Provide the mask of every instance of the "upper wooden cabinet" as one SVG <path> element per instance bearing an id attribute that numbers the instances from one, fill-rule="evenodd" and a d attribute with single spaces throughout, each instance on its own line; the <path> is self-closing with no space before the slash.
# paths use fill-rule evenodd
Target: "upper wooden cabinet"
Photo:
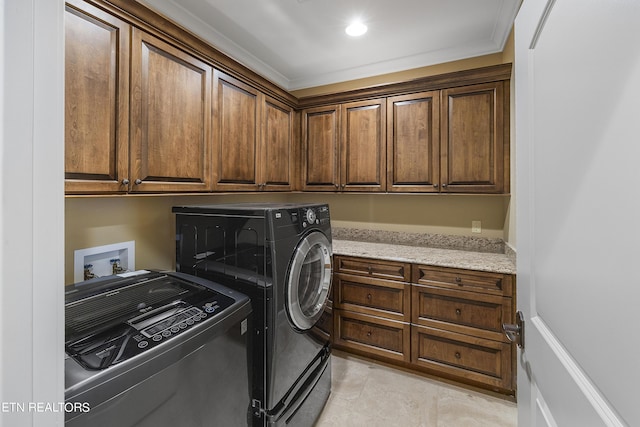
<path id="1" fill-rule="evenodd" d="M 266 190 L 277 191 L 290 190 L 293 176 L 294 128 L 294 113 L 293 109 L 235 78 L 216 70 L 214 76 L 214 186 L 215 190 Z"/>
<path id="2" fill-rule="evenodd" d="M 473 193 L 496 193 L 509 192 L 509 150 L 505 143 L 509 141 L 508 128 L 508 88 L 503 81 L 442 90 L 441 139 L 441 191 Z"/>
<path id="3" fill-rule="evenodd" d="M 302 111 L 302 149 L 303 189 L 309 191 L 383 191 L 386 184 L 385 164 L 386 160 L 386 104 L 384 99 L 376 99 L 308 109 Z"/>
<path id="4" fill-rule="evenodd" d="M 138 29 L 134 29 L 132 48 L 131 117 L 131 191 L 211 191 L 211 138 L 210 134 L 211 120 L 211 83 L 212 67 L 200 60 Z"/>
<path id="5" fill-rule="evenodd" d="M 260 189 L 274 191 L 291 191 L 294 180 L 296 152 L 295 123 L 295 112 L 292 108 L 273 98 L 265 95 L 262 110 L 262 140 L 260 153 L 259 172 L 260 179 L 259 184 Z"/>
<path id="6" fill-rule="evenodd" d="M 337 191 L 340 185 L 339 164 L 340 134 L 340 104 L 307 109 L 302 112 L 302 160 L 303 190 L 310 191 Z"/>
<path id="7" fill-rule="evenodd" d="M 430 91 L 413 94 L 391 97 L 387 99 L 387 190 L 391 192 L 438 192 L 440 180 L 440 148 L 439 137 L 440 91 Z"/>
<path id="8" fill-rule="evenodd" d="M 121 182 L 128 178 L 129 156 L 129 67 L 130 26 L 123 21 L 79 0 L 67 1 L 65 17 L 65 191 L 69 193 L 86 192 L 113 192 L 126 191 L 128 187 Z"/>
<path id="9" fill-rule="evenodd" d="M 385 99 L 370 100 L 353 102 L 342 105 L 341 113 L 342 117 L 341 159 L 340 184 L 342 191 L 384 191 L 386 187 L 386 103 Z"/>
<path id="10" fill-rule="evenodd" d="M 260 93 L 256 89 L 217 70 L 214 73 L 214 180 L 215 189 L 240 190 L 257 190 L 259 182 L 258 177 L 258 156 L 260 133 Z"/>

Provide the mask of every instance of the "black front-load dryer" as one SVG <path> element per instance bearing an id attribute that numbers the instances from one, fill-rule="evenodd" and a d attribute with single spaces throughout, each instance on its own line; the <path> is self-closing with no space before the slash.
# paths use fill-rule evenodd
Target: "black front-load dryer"
<path id="1" fill-rule="evenodd" d="M 316 327 L 329 298 L 332 272 L 332 246 L 329 207 L 325 204 L 237 204 L 173 207 L 176 217 L 176 269 L 182 272 L 218 281 L 249 296 L 254 310 L 254 323 L 252 344 L 253 366 L 253 383 L 252 400 L 255 426 L 312 426 L 318 417 L 330 393 L 331 374 L 329 338 Z"/>

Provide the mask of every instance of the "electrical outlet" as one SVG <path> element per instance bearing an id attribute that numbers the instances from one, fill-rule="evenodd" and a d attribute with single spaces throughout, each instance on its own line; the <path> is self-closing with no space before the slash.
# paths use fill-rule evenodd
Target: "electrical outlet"
<path id="1" fill-rule="evenodd" d="M 481 225 L 481 221 L 472 221 L 472 233 L 481 233 L 482 231 Z"/>

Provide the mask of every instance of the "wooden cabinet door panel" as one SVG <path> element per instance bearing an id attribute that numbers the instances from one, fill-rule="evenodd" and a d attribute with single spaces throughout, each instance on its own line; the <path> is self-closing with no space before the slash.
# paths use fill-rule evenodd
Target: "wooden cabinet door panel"
<path id="1" fill-rule="evenodd" d="M 441 175 L 443 190 L 451 192 L 475 192 L 498 193 L 504 191 L 504 118 L 504 82 L 490 83 L 442 90 L 443 110 L 442 116 Z"/>
<path id="2" fill-rule="evenodd" d="M 387 190 L 391 192 L 439 192 L 439 181 L 440 168 L 439 131 L 440 91 L 433 91 L 415 94 L 396 96 L 387 99 L 387 143 L 388 147 L 387 164 Z"/>
<path id="3" fill-rule="evenodd" d="M 341 190 L 346 191 L 384 191 L 386 187 L 386 103 L 384 99 L 353 102 L 342 105 L 341 171 Z"/>
<path id="4" fill-rule="evenodd" d="M 413 264 L 412 281 L 414 283 L 430 285 L 473 292 L 504 296 L 512 296 L 514 289 L 513 279 L 512 276 L 503 274 L 450 268 L 437 267 Z"/>
<path id="5" fill-rule="evenodd" d="M 74 0 L 67 3 L 65 17 L 65 192 L 70 193 L 97 192 L 125 192 L 129 188 L 121 182 L 128 177 L 129 117 L 129 76 L 128 72 L 130 31 L 128 24 L 84 2 Z"/>
<path id="6" fill-rule="evenodd" d="M 512 389 L 511 378 L 511 361 L 512 345 L 500 342 L 493 341 L 422 326 L 412 326 L 411 361 L 417 366 L 425 368 L 433 372 L 459 378 L 491 386 L 501 392 Z"/>
<path id="7" fill-rule="evenodd" d="M 339 149 L 340 127 L 340 106 L 335 104 L 330 106 L 313 108 L 302 111 L 302 156 L 303 190 L 308 191 L 336 191 L 339 187 Z"/>
<path id="8" fill-rule="evenodd" d="M 263 134 L 261 148 L 260 163 L 261 177 L 260 181 L 261 189 L 285 191 L 291 190 L 291 186 L 294 169 L 294 109 L 266 96 L 263 113 Z"/>
<path id="9" fill-rule="evenodd" d="M 398 280 L 407 282 L 410 280 L 411 268 L 410 264 L 400 262 L 354 257 L 336 256 L 335 261 L 335 266 L 336 272 L 367 276 L 376 278 Z"/>
<path id="10" fill-rule="evenodd" d="M 216 189 L 239 190 L 256 190 L 258 186 L 258 156 L 260 132 L 260 111 L 259 107 L 261 94 L 254 88 L 217 70 L 214 73 L 214 133 L 216 165 L 214 172 Z"/>
<path id="11" fill-rule="evenodd" d="M 411 322 L 415 324 L 447 329 L 466 334 L 478 336 L 498 341 L 508 342 L 502 328 L 503 323 L 512 323 L 513 317 L 512 313 L 513 309 L 510 298 L 491 295 L 480 295 L 476 293 L 418 285 L 413 284 L 412 289 L 412 313 Z"/>
<path id="12" fill-rule="evenodd" d="M 339 308 L 393 319 L 408 322 L 411 316 L 411 299 L 410 285 L 406 283 L 341 274 L 336 274 L 334 278 L 335 306 Z"/>
<path id="13" fill-rule="evenodd" d="M 353 349 L 376 356 L 408 362 L 410 357 L 410 325 L 405 323 L 335 309 L 334 314 L 335 323 L 334 330 L 334 342 L 339 346 Z"/>
<path id="14" fill-rule="evenodd" d="M 205 191 L 211 189 L 210 166 L 211 143 L 210 139 L 211 83 L 212 68 L 198 59 L 142 31 L 134 29 L 133 34 L 132 69 L 132 138 L 131 142 L 132 162 L 131 168 L 133 181 L 131 191 Z"/>

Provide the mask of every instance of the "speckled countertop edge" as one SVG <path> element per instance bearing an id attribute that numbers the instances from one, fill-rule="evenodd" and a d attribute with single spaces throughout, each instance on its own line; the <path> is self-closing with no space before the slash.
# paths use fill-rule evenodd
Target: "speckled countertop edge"
<path id="1" fill-rule="evenodd" d="M 423 246 L 409 243 L 420 242 L 420 239 L 413 241 L 401 239 L 399 244 L 397 239 L 388 242 L 352 240 L 353 234 L 346 233 L 342 230 L 333 237 L 333 253 L 337 255 L 354 256 L 411 263 L 491 272 L 507 274 L 516 274 L 515 251 L 503 242 L 502 253 L 488 252 Z M 373 240 L 377 238 L 382 239 L 381 235 L 377 235 Z M 389 237 L 387 232 L 383 237 Z"/>

